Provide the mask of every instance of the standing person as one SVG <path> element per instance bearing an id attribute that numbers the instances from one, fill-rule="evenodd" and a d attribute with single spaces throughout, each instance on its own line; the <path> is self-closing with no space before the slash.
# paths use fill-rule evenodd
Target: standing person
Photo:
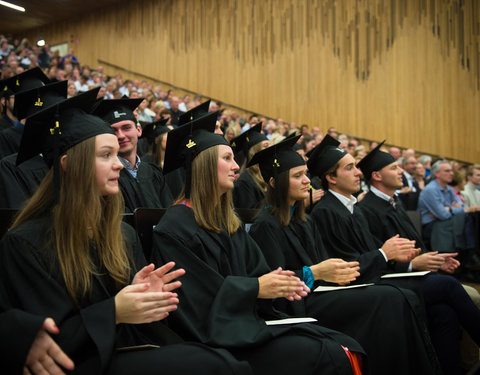
<path id="1" fill-rule="evenodd" d="M 141 207 L 150 208 L 166 208 L 172 203 L 173 198 L 169 188 L 166 184 L 161 168 L 151 163 L 142 161 L 137 153 L 138 140 L 142 133 L 142 128 L 138 126 L 134 111 L 143 99 L 120 99 L 104 100 L 98 103 L 92 113 L 107 121 L 115 131 L 120 147 L 119 154 L 120 160 L 124 167 L 120 173 L 119 186 L 125 201 L 125 207 L 127 212 L 132 212 L 137 208 Z"/>
<path id="2" fill-rule="evenodd" d="M 304 199 L 308 197 L 309 180 L 304 159 L 292 148 L 299 136 L 270 147 L 255 154 L 249 165 L 258 163 L 263 177 L 268 184 L 266 196 L 266 207 L 255 221 L 249 232 L 261 249 L 271 269 L 279 267 L 295 270 L 296 275 L 306 283 L 311 289 L 326 282 L 343 285 L 352 282 L 358 275 L 358 262 L 346 262 L 340 259 L 328 258 L 321 241 L 321 234 L 311 219 L 305 215 Z M 433 369 L 427 355 L 421 329 L 404 293 L 410 298 L 415 298 L 412 292 L 385 285 L 374 285 L 369 287 L 320 293 L 311 293 L 300 302 L 293 303 L 283 300 L 275 300 L 275 308 L 293 313 L 298 309 L 300 314 L 317 318 L 323 326 L 343 332 L 358 340 L 369 356 L 369 374 L 392 374 L 433 373 Z"/>
<path id="3" fill-rule="evenodd" d="M 8 307 L 24 309 L 34 314 L 52 316 L 60 328 L 56 342 L 74 360 L 77 374 L 156 374 L 160 373 L 192 374 L 232 373 L 244 367 L 224 351 L 218 351 L 196 344 L 182 344 L 180 337 L 160 322 L 178 307 L 178 295 L 173 292 L 181 283 L 173 280 L 184 273 L 182 269 L 171 272 L 173 261 L 157 269 L 145 262 L 133 229 L 121 222 L 122 200 L 118 186 L 119 172 L 123 167 L 117 157 L 119 147 L 113 129 L 104 121 L 87 113 L 96 98 L 88 93 L 65 101 L 50 110 L 40 112 L 27 121 L 23 142 L 19 154 L 20 162 L 40 152 L 48 153 L 51 168 L 35 195 L 30 200 L 0 244 L 0 274 L 2 293 L 6 296 Z M 46 150 L 46 144 L 54 147 Z"/>
<path id="4" fill-rule="evenodd" d="M 262 207 L 267 186 L 262 177 L 257 164 L 247 168 L 246 166 L 248 162 L 253 156 L 257 152 L 270 146 L 270 142 L 262 132 L 262 124 L 261 122 L 253 126 L 231 141 L 231 145 L 236 155 L 236 160 L 243 160 L 238 164 L 242 165 L 240 172 L 240 176 L 234 185 L 233 194 L 233 200 L 235 208 L 244 208 L 253 209 Z"/>
<path id="5" fill-rule="evenodd" d="M 300 280 L 293 276 L 293 272 L 280 269 L 270 272 L 268 267 L 257 245 L 242 228 L 239 220 L 233 210 L 231 191 L 238 166 L 234 160 L 232 149 L 222 136 L 213 134 L 217 115 L 213 113 L 196 121 L 169 132 L 165 160 L 166 171 L 185 166 L 187 179 L 182 196 L 176 204 L 169 208 L 154 230 L 153 258 L 155 263 L 163 263 L 163 259 L 173 259 L 178 266 L 187 268 L 187 274 L 182 279 L 183 288 L 178 292 L 183 305 L 170 318 L 170 324 L 187 338 L 227 349 L 238 358 L 247 360 L 257 374 L 289 374 L 294 373 L 309 374 L 328 373 L 349 374 L 353 372 L 351 362 L 358 367 L 358 354 L 362 349 L 354 340 L 340 333 L 311 324 L 284 325 L 272 326 L 266 324 L 265 319 L 276 319 L 286 316 L 272 309 L 271 300 L 277 298 L 300 299 L 308 290 Z"/>

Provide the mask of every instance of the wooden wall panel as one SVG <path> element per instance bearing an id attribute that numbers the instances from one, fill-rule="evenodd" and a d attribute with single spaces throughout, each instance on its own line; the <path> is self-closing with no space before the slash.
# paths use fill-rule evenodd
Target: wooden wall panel
<path id="1" fill-rule="evenodd" d="M 41 30 L 49 43 L 69 41 L 81 61 L 95 68 L 99 59 L 191 90 L 258 113 L 325 129 L 334 125 L 339 131 L 369 139 L 380 140 L 387 139 L 388 143 L 471 162 L 480 162 L 480 65 L 479 54 L 480 32 L 480 7 L 476 0 L 228 0 L 139 0 L 125 2 L 76 20 L 60 23 Z M 115 69 L 105 65 L 106 73 L 115 73 Z"/>

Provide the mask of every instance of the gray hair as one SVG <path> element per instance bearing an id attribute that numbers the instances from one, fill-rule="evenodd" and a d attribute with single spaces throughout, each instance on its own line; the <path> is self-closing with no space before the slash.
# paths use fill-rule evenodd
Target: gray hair
<path id="1" fill-rule="evenodd" d="M 422 155 L 418 160 L 421 164 L 425 165 L 427 163 L 432 161 L 432 160 L 431 156 L 427 155 Z"/>
<path id="2" fill-rule="evenodd" d="M 438 160 L 432 165 L 431 170 L 432 175 L 433 175 L 438 171 L 440 170 L 440 165 L 443 164 L 448 164 L 450 165 L 448 161 L 446 160 Z"/>

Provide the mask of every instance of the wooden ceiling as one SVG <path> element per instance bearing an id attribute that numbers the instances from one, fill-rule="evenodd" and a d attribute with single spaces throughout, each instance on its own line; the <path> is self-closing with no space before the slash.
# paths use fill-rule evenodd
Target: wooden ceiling
<path id="1" fill-rule="evenodd" d="M 5 0 L 25 8 L 26 12 L 20 12 L 0 5 L 0 34 L 9 34 L 16 35 L 20 37 L 23 32 L 62 20 L 66 20 L 95 11 L 100 11 L 104 8 L 114 3 L 120 2 L 123 0 Z"/>

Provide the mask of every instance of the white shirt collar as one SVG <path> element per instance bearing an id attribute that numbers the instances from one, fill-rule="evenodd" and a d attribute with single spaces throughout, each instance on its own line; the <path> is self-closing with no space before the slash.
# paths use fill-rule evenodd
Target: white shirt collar
<path id="1" fill-rule="evenodd" d="M 352 195 L 349 197 L 347 197 L 334 191 L 330 189 L 329 190 L 330 192 L 339 199 L 342 204 L 349 210 L 349 212 L 353 214 L 353 208 L 356 203 L 357 203 L 357 199 Z"/>
<path id="2" fill-rule="evenodd" d="M 378 197 L 384 200 L 389 202 L 393 199 L 392 197 L 388 195 L 371 185 L 370 187 L 370 191 Z"/>

